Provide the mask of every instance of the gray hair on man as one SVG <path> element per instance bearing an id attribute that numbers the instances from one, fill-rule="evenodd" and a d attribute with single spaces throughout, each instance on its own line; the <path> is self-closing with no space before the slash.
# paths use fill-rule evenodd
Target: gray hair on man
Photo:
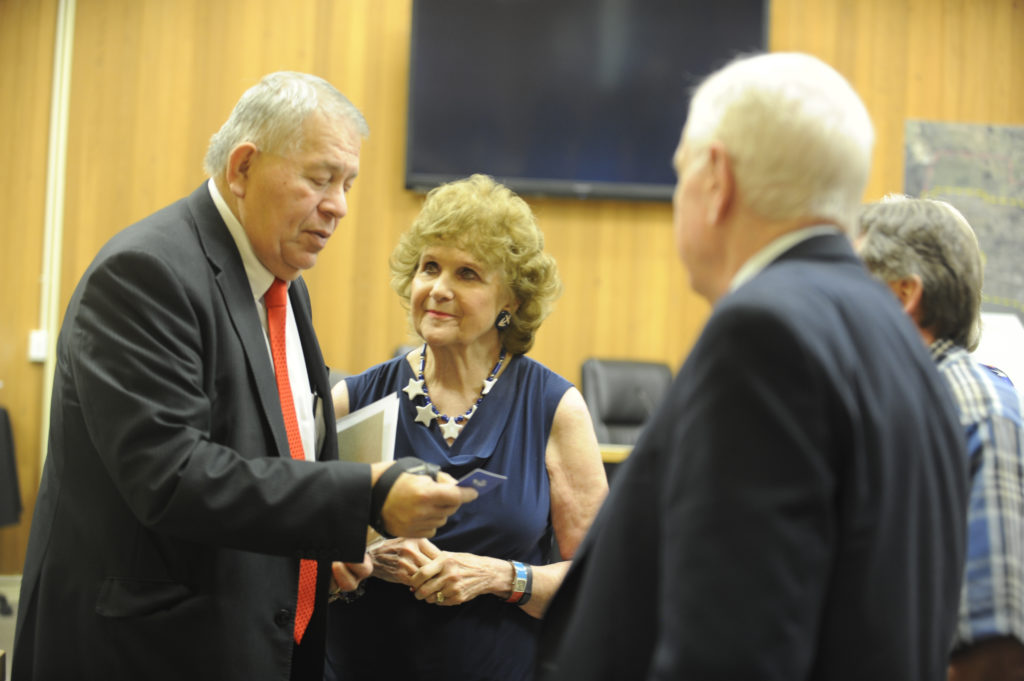
<path id="1" fill-rule="evenodd" d="M 948 202 L 929 199 L 917 199 L 899 195 L 889 195 L 879 202 L 868 204 L 861 211 L 856 240 L 860 256 L 874 276 L 886 283 L 918 276 L 922 286 L 919 326 L 929 331 L 937 338 L 948 339 L 970 351 L 976 349 L 980 334 L 980 315 L 983 278 L 983 262 L 976 235 L 964 216 Z"/>
<path id="2" fill-rule="evenodd" d="M 299 147 L 303 140 L 303 124 L 312 113 L 321 112 L 330 118 L 348 121 L 362 138 L 369 137 L 369 128 L 364 116 L 353 103 L 325 79 L 310 74 L 286 71 L 281 71 L 267 75 L 243 94 L 225 123 L 211 138 L 203 166 L 210 177 L 224 172 L 231 150 L 243 142 L 251 142 L 264 151 L 271 153 L 287 153 Z"/>
<path id="3" fill-rule="evenodd" d="M 816 57 L 797 53 L 773 53 L 738 58 L 700 84 L 693 96 L 683 138 L 691 150 L 701 151 L 714 142 L 722 143 L 732 160 L 739 195 L 755 213 L 769 219 L 816 218 L 848 231 L 853 224 L 868 178 L 875 132 L 864 104 L 848 82 L 837 71 Z"/>

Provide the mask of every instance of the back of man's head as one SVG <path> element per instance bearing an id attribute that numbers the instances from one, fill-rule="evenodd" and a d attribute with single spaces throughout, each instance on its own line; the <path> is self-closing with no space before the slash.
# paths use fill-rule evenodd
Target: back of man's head
<path id="1" fill-rule="evenodd" d="M 740 200 L 757 215 L 769 220 L 816 219 L 848 230 L 852 226 L 866 186 L 875 134 L 865 106 L 847 81 L 833 68 L 813 56 L 795 53 L 772 53 L 737 59 L 705 80 L 694 93 L 683 137 L 689 148 L 697 152 L 713 142 L 721 143 L 730 157 Z"/>
<path id="2" fill-rule="evenodd" d="M 887 284 L 915 277 L 920 278 L 922 291 L 917 324 L 938 339 L 947 339 L 972 351 L 978 343 L 983 271 L 982 259 L 976 236 L 966 219 L 947 202 L 891 195 L 882 201 L 864 206 L 859 217 L 857 232 L 858 251 L 870 271 Z"/>

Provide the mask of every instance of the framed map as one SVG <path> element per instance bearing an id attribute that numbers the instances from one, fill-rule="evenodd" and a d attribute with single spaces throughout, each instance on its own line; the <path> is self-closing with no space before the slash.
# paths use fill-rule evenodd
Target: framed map
<path id="1" fill-rule="evenodd" d="M 982 344 L 976 353 L 980 361 L 997 365 L 1008 373 L 1018 387 L 1024 387 L 1024 126 L 1007 126 L 945 123 L 911 120 L 906 123 L 905 193 L 911 196 L 944 200 L 956 207 L 974 228 L 985 259 Z"/>

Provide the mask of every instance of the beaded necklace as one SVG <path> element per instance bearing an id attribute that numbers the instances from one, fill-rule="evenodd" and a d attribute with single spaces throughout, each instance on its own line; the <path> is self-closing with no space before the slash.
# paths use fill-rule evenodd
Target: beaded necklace
<path id="1" fill-rule="evenodd" d="M 471 407 L 463 414 L 453 417 L 440 413 L 431 401 L 424 377 L 426 344 L 421 348 L 418 376 L 414 379 L 409 379 L 409 383 L 403 390 L 407 395 L 410 401 L 414 403 L 416 397 L 424 396 L 424 405 L 416 405 L 417 413 L 416 421 L 429 428 L 432 422 L 436 420 L 444 437 L 453 440 L 458 437 L 462 429 L 475 412 L 477 408 L 496 382 L 498 374 L 506 356 L 506 349 L 502 347 L 498 360 L 488 377 L 484 381 L 480 395 Z"/>

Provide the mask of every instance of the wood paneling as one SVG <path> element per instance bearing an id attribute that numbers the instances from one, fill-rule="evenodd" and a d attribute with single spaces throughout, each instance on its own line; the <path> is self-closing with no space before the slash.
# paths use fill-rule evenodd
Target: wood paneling
<path id="1" fill-rule="evenodd" d="M 330 364 L 354 372 L 389 357 L 395 347 L 408 341 L 405 312 L 388 285 L 387 258 L 399 234 L 412 220 L 423 198 L 402 188 L 411 2 L 407 0 L 292 3 L 285 13 L 277 2 L 137 2 L 133 0 L 79 0 L 68 168 L 67 231 L 62 288 L 65 301 L 99 244 L 119 229 L 191 190 L 202 178 L 200 166 L 207 139 L 227 115 L 239 93 L 266 72 L 279 69 L 307 70 L 331 80 L 363 110 L 371 124 L 371 137 L 364 145 L 361 174 L 350 200 L 350 212 L 317 267 L 306 275 L 314 295 L 316 325 Z M 532 200 L 565 280 L 565 293 L 538 338 L 534 356 L 574 380 L 582 359 L 591 354 L 661 358 L 674 364 L 683 356 L 707 309 L 685 291 L 683 275 L 671 251 L 671 210 L 667 204 L 599 202 Z M 673 316 L 663 312 L 667 303 L 677 311 Z"/>
<path id="2" fill-rule="evenodd" d="M 888 193 L 902 191 L 904 166 L 904 126 L 907 119 L 1021 125 L 1024 118 L 1024 2 L 1017 0 L 772 0 L 770 44 L 772 51 L 806 51 L 825 59 L 846 76 L 863 98 L 876 127 L 876 144 L 871 177 L 864 196 L 872 201 Z"/>
<path id="3" fill-rule="evenodd" d="M 423 198 L 402 188 L 411 0 L 219 0 L 78 0 L 69 137 L 62 299 L 65 304 L 76 281 L 101 244 L 116 231 L 195 188 L 203 178 L 201 164 L 208 138 L 221 125 L 240 93 L 266 72 L 281 69 L 307 70 L 331 80 L 365 112 L 372 132 L 362 151 L 360 177 L 350 198 L 350 213 L 307 278 L 313 293 L 315 322 L 329 363 L 352 372 L 388 358 L 395 347 L 408 342 L 405 314 L 388 284 L 387 259 L 398 235 L 413 219 Z M 772 0 L 771 49 L 808 51 L 837 66 L 863 96 L 877 128 L 876 159 L 865 198 L 903 189 L 903 125 L 907 118 L 1024 124 L 1024 0 Z M 677 367 L 709 313 L 706 304 L 687 290 L 687 278 L 675 255 L 669 204 L 530 198 L 566 288 L 530 355 L 576 382 L 582 360 L 593 355 L 663 360 Z M 35 320 L 50 59 L 55 0 L 0 0 L 0 86 L 18 95 L 0 103 L 0 119 L 9 160 L 1 187 L 5 210 L 3 263 L 24 292 L 13 325 L 0 342 L 0 401 L 25 405 L 15 420 L 24 492 L 32 502 L 37 474 L 39 369 L 24 362 L 26 337 Z M 19 570 L 28 526 L 0 532 L 0 542 L 14 534 L 18 548 L 0 554 L 0 572 Z"/>
<path id="4" fill-rule="evenodd" d="M 21 495 L 25 508 L 20 524 L 0 529 L 0 574 L 20 573 L 39 476 L 40 427 L 42 404 L 42 365 L 28 363 L 28 339 L 30 330 L 39 327 L 40 281 L 45 198 L 47 142 L 51 80 L 57 0 L 0 0 L 0 160 L 0 234 L 0 270 L 5 276 L 0 307 L 0 404 L 8 410 L 12 425 Z"/>

